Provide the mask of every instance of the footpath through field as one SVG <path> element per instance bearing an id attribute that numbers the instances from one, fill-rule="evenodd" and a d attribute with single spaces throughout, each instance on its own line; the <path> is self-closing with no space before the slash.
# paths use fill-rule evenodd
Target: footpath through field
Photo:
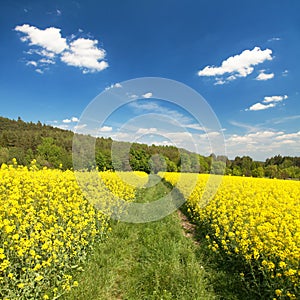
<path id="1" fill-rule="evenodd" d="M 196 300 L 217 299 L 211 287 L 207 282 L 205 269 L 202 264 L 197 247 L 193 240 L 184 235 L 180 218 L 177 212 L 159 221 L 142 224 L 119 223 L 115 222 L 112 226 L 112 230 L 107 240 L 97 245 L 92 255 L 85 266 L 85 270 L 78 279 L 79 287 L 71 292 L 65 299 L 94 299 L 107 299 L 111 300 L 118 299 L 138 300 L 165 299 Z M 147 188 L 140 192 L 137 201 L 142 202 L 154 201 L 171 190 L 165 183 L 161 182 L 152 187 Z"/>

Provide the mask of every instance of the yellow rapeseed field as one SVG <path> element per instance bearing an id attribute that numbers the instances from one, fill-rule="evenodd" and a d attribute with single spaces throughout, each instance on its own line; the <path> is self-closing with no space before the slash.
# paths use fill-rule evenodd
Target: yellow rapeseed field
<path id="1" fill-rule="evenodd" d="M 109 216 L 97 210 L 85 198 L 77 183 L 74 172 L 48 169 L 38 170 L 33 162 L 30 168 L 18 166 L 14 159 L 14 164 L 9 166 L 3 164 L 0 170 L 0 299 L 53 299 L 65 292 L 78 285 L 71 275 L 75 269 L 81 269 L 81 263 L 85 258 L 88 250 L 94 242 L 105 236 L 109 228 Z M 119 176 L 112 172 L 103 172 L 99 174 L 107 189 L 101 190 L 94 190 L 95 195 L 100 199 L 107 202 L 116 196 L 131 201 L 135 196 L 135 187 L 123 182 Z M 87 174 L 82 173 L 87 179 L 87 186 L 90 185 Z M 107 188 L 115 194 L 108 193 Z"/>
<path id="2" fill-rule="evenodd" d="M 238 262 L 244 267 L 245 272 L 241 271 L 240 275 L 245 281 L 249 279 L 263 290 L 271 292 L 273 299 L 299 299 L 300 295 L 299 287 L 300 281 L 300 182 L 296 181 L 225 176 L 213 197 L 208 201 L 207 196 L 203 200 L 203 195 L 210 195 L 209 191 L 205 190 L 209 175 L 203 174 L 199 175 L 193 174 L 163 173 L 165 179 L 178 187 L 187 198 L 187 209 L 193 218 L 206 233 L 206 237 L 212 250 Z M 197 176 L 197 183 L 194 189 L 190 190 L 190 184 Z M 214 185 L 210 184 L 209 189 Z"/>

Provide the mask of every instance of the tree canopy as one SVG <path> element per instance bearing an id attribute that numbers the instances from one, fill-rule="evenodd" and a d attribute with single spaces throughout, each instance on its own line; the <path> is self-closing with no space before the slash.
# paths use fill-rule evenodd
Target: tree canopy
<path id="1" fill-rule="evenodd" d="M 150 173 L 156 173 L 160 171 L 179 171 L 183 172 L 224 174 L 236 176 L 245 176 L 279 178 L 300 178 L 300 157 L 281 156 L 280 154 L 267 158 L 265 162 L 255 161 L 250 156 L 236 156 L 234 160 L 230 160 L 225 156 L 217 156 L 213 154 L 207 157 L 171 146 L 163 146 L 113 141 L 111 138 L 100 137 L 96 138 L 86 135 L 79 140 L 83 144 L 79 151 L 84 151 L 85 146 L 92 142 L 95 146 L 94 160 L 82 154 L 83 160 L 77 163 L 88 169 L 95 168 L 102 170 L 121 170 L 125 171 L 138 170 Z M 16 120 L 0 117 L 0 164 L 12 162 L 15 157 L 20 165 L 30 165 L 31 160 L 36 159 L 38 166 L 53 168 L 71 169 L 73 165 L 72 156 L 73 132 L 40 123 L 24 122 L 20 117 Z"/>

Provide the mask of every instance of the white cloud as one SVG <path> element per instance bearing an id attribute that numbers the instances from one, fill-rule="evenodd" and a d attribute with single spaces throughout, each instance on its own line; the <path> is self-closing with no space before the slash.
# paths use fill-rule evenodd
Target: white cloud
<path id="1" fill-rule="evenodd" d="M 246 110 L 247 112 L 248 110 L 253 111 L 264 110 L 275 107 L 280 102 L 284 100 L 288 99 L 288 96 L 286 95 L 282 95 L 284 96 L 265 96 L 262 102 L 264 103 L 256 103 Z"/>
<path id="2" fill-rule="evenodd" d="M 35 67 L 37 66 L 37 62 L 35 61 L 29 61 L 25 64 L 27 65 L 31 65 Z"/>
<path id="3" fill-rule="evenodd" d="M 73 117 L 69 119 L 68 118 L 63 120 L 62 122 L 65 123 L 77 122 L 80 120 L 76 117 Z"/>
<path id="4" fill-rule="evenodd" d="M 279 136 L 276 137 L 276 140 L 289 140 L 295 138 L 299 138 L 300 140 L 300 131 L 296 132 L 298 133 L 283 134 Z"/>
<path id="5" fill-rule="evenodd" d="M 112 131 L 112 127 L 108 126 L 104 126 L 100 128 L 99 131 L 100 132 L 111 132 Z"/>
<path id="6" fill-rule="evenodd" d="M 126 93 L 126 96 L 130 99 L 135 99 L 139 98 L 138 95 L 129 93 Z"/>
<path id="7" fill-rule="evenodd" d="M 274 41 L 278 41 L 282 39 L 278 37 L 274 37 L 270 39 L 269 38 L 268 42 Z"/>
<path id="8" fill-rule="evenodd" d="M 119 83 L 114 83 L 116 84 L 111 84 L 111 85 L 105 88 L 105 90 L 108 90 L 114 88 L 122 88 L 122 85 Z"/>
<path id="9" fill-rule="evenodd" d="M 172 142 L 165 140 L 161 141 L 152 141 L 151 144 L 153 144 L 157 146 L 174 146 L 174 144 Z"/>
<path id="10" fill-rule="evenodd" d="M 261 81 L 263 81 L 268 80 L 274 78 L 274 73 L 269 73 L 269 74 L 262 72 L 254 79 Z"/>
<path id="11" fill-rule="evenodd" d="M 137 132 L 137 134 L 144 134 L 155 133 L 157 132 L 157 128 L 139 128 Z"/>
<path id="12" fill-rule="evenodd" d="M 29 49 L 26 53 L 30 55 L 36 54 L 42 56 L 50 58 L 55 58 L 55 56 L 56 54 L 52 52 L 47 51 L 43 49 L 42 50 L 36 49 Z"/>
<path id="13" fill-rule="evenodd" d="M 15 30 L 21 32 L 25 34 L 21 39 L 23 42 L 28 41 L 30 45 L 34 45 L 42 47 L 48 51 L 56 53 L 60 53 L 69 47 L 68 46 L 65 38 L 62 38 L 61 33 L 60 34 L 61 29 L 53 27 L 50 27 L 43 30 L 39 29 L 34 26 L 31 26 L 27 24 L 23 24 L 25 25 L 15 27 Z"/>
<path id="14" fill-rule="evenodd" d="M 237 77 L 235 75 L 231 75 L 225 79 L 228 81 L 231 81 L 236 79 Z"/>
<path id="15" fill-rule="evenodd" d="M 227 81 L 231 81 L 239 77 L 245 77 L 253 72 L 255 66 L 264 62 L 268 60 L 273 60 L 272 54 L 272 50 L 270 49 L 261 50 L 259 47 L 255 47 L 251 50 L 245 50 L 241 53 L 237 55 L 228 58 L 222 62 L 220 67 L 212 66 L 207 66 L 203 69 L 198 72 L 198 76 L 221 76 L 225 74 L 231 74 L 224 83 L 224 78 L 217 78 L 217 84 L 224 84 Z"/>
<path id="16" fill-rule="evenodd" d="M 87 124 L 80 124 L 82 125 L 78 125 L 74 126 L 74 130 L 79 130 L 87 127 Z"/>
<path id="17" fill-rule="evenodd" d="M 268 96 L 264 97 L 263 103 L 279 102 L 282 102 L 280 101 L 284 100 L 288 99 L 288 96 L 286 95 L 282 96 Z"/>
<path id="18" fill-rule="evenodd" d="M 61 10 L 57 9 L 56 10 L 56 15 L 59 16 L 62 14 Z"/>
<path id="19" fill-rule="evenodd" d="M 295 156 L 299 154 L 300 136 L 300 131 L 296 132 L 286 133 L 282 131 L 273 131 L 268 129 L 266 130 L 260 130 L 253 133 L 250 133 L 238 135 L 236 134 L 226 136 L 226 147 L 228 155 L 233 158 L 237 155 L 241 156 L 244 155 L 249 155 L 255 159 L 259 159 L 264 160 L 268 157 L 274 156 L 274 154 L 278 154 Z"/>
<path id="20" fill-rule="evenodd" d="M 284 70 L 282 73 L 282 76 L 286 77 L 287 76 L 289 71 L 288 70 Z"/>
<path id="21" fill-rule="evenodd" d="M 43 74 L 44 72 L 44 71 L 40 69 L 38 69 L 34 70 L 38 73 Z"/>
<path id="22" fill-rule="evenodd" d="M 69 43 L 66 38 L 62 37 L 60 28 L 50 27 L 43 30 L 27 24 L 22 24 L 24 25 L 14 27 L 16 31 L 26 34 L 19 39 L 24 42 L 28 42 L 30 46 L 38 46 L 38 49 L 31 49 L 26 53 L 30 55 L 36 54 L 42 56 L 40 63 L 44 66 L 48 64 L 54 64 L 56 56 L 60 56 L 61 61 L 70 66 L 78 67 L 82 69 L 84 74 L 102 71 L 108 67 L 108 63 L 104 60 L 106 53 L 104 49 L 97 47 L 98 42 L 99 41 L 85 38 L 78 38 Z M 57 14 L 60 15 L 62 11 L 56 10 Z M 75 36 L 76 35 L 72 35 L 74 40 Z M 38 67 L 38 64 L 34 67 Z M 44 71 L 40 68 L 41 71 Z"/>
<path id="23" fill-rule="evenodd" d="M 184 125 L 184 127 L 197 130 L 202 131 L 206 131 L 206 129 L 198 124 L 194 123 L 192 124 L 188 124 Z"/>
<path id="24" fill-rule="evenodd" d="M 83 73 L 85 74 L 87 73 L 101 71 L 108 67 L 108 63 L 103 60 L 106 55 L 105 49 L 97 48 L 98 41 L 96 40 L 87 39 L 83 38 L 80 38 L 70 43 L 70 51 L 65 51 L 62 55 L 60 59 L 68 65 L 83 68 Z"/>
<path id="25" fill-rule="evenodd" d="M 138 102 L 134 101 L 136 102 L 132 102 L 128 105 L 131 107 L 138 110 L 138 111 L 142 111 L 146 110 L 147 111 L 160 112 L 163 107 L 158 104 L 157 103 L 152 101 L 146 102 Z"/>
<path id="26" fill-rule="evenodd" d="M 61 129 L 68 130 L 69 130 L 69 125 L 65 124 L 62 124 L 58 125 L 53 126 Z"/>
<path id="27" fill-rule="evenodd" d="M 78 122 L 80 120 L 76 117 L 72 117 L 71 120 L 73 122 Z"/>
<path id="28" fill-rule="evenodd" d="M 249 108 L 250 111 L 254 111 L 263 110 L 274 107 L 277 105 L 273 103 L 272 103 L 265 105 L 266 104 L 257 103 L 253 105 Z"/>
<path id="29" fill-rule="evenodd" d="M 118 88 L 122 88 L 122 85 L 120 83 L 116 83 L 115 85 L 114 83 L 114 87 Z"/>
<path id="30" fill-rule="evenodd" d="M 213 84 L 216 85 L 222 85 L 226 83 L 226 81 L 222 79 L 218 78 L 217 78 L 215 83 Z"/>
<path id="31" fill-rule="evenodd" d="M 39 63 L 46 64 L 55 64 L 55 61 L 51 60 L 52 59 L 43 58 L 39 60 Z"/>
<path id="32" fill-rule="evenodd" d="M 154 95 L 150 92 L 146 93 L 141 96 L 144 98 L 150 98 Z"/>

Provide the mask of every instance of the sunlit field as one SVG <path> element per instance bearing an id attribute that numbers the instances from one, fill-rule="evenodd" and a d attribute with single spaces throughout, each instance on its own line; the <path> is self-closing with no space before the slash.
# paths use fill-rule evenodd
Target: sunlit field
<path id="1" fill-rule="evenodd" d="M 276 299 L 296 299 L 296 295 L 299 295 L 300 273 L 299 269 L 300 259 L 300 183 L 296 181 L 289 181 L 273 179 L 264 179 L 224 176 L 215 196 L 209 202 L 206 196 L 211 194 L 205 190 L 209 175 L 163 173 L 164 178 L 181 190 L 183 194 L 188 195 L 187 204 L 188 213 L 204 232 L 212 250 L 227 259 L 229 263 L 238 265 L 242 279 L 247 283 L 251 282 L 263 293 L 270 293 Z M 194 180 L 197 175 L 197 185 L 189 196 L 190 185 Z"/>
<path id="2" fill-rule="evenodd" d="M 8 166 L 3 164 L 0 171 L 0 288 L 0 299 L 53 299 L 77 286 L 78 282 L 71 277 L 74 271 L 82 268 L 82 263 L 94 243 L 104 238 L 109 230 L 109 207 L 115 196 L 131 201 L 135 196 L 135 187 L 123 182 L 117 174 L 112 172 L 105 172 L 99 173 L 105 188 L 93 190 L 87 174 L 81 173 L 86 179 L 88 188 L 91 188 L 99 204 L 100 198 L 108 205 L 105 215 L 93 207 L 85 198 L 77 183 L 74 172 L 49 169 L 38 170 L 33 162 L 30 168 L 19 166 L 15 160 L 13 165 Z M 142 175 L 138 173 L 135 177 L 143 179 Z"/>
<path id="3" fill-rule="evenodd" d="M 11 166 L 3 164 L 0 171 L 0 296 L 4 299 L 56 299 L 82 284 L 76 275 L 83 271 L 86 260 L 97 243 L 97 250 L 109 237 L 111 216 L 124 209 L 124 203 L 134 201 L 139 190 L 147 191 L 148 175 L 142 172 L 78 172 L 49 169 L 38 169 L 34 160 L 30 167 L 19 166 L 15 160 Z M 198 225 L 197 229 L 206 239 L 211 252 L 233 266 L 246 286 L 257 291 L 262 298 L 272 294 L 273 299 L 296 299 L 299 294 L 300 273 L 299 269 L 300 257 L 300 183 L 296 181 L 271 179 L 253 178 L 181 173 L 160 173 L 165 180 L 176 186 L 187 199 L 186 211 L 192 220 Z M 155 185 L 151 190 L 154 196 Z"/>

